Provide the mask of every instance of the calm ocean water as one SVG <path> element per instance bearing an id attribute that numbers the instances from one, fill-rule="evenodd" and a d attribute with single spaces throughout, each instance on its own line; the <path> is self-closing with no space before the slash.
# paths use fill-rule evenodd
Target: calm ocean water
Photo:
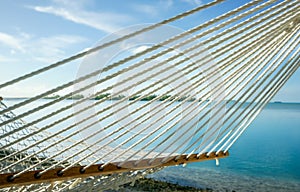
<path id="1" fill-rule="evenodd" d="M 217 191 L 300 191 L 300 104 L 294 103 L 269 103 L 266 107 L 259 115 L 230 150 L 230 157 L 220 160 L 220 165 L 216 166 L 214 161 L 195 163 L 190 164 L 185 167 L 169 167 L 150 176 L 156 179 L 190 186 L 213 189 Z M 19 100 L 6 100 L 5 103 L 10 106 L 21 101 Z M 38 104 L 49 102 L 49 100 L 41 100 L 35 104 Z M 31 105 L 24 109 L 25 111 L 34 107 Z M 66 105 L 74 101 L 63 101 Z M 31 121 L 30 116 L 24 120 Z M 44 125 L 52 121 L 51 120 L 44 122 Z M 18 115 L 21 111 L 15 110 Z M 66 122 L 63 126 L 71 122 Z M 42 124 L 37 126 L 43 126 Z"/>
<path id="2" fill-rule="evenodd" d="M 230 150 L 230 157 L 220 160 L 220 166 L 217 167 L 214 161 L 189 164 L 186 168 L 178 167 L 170 167 L 152 176 L 157 179 L 198 187 L 210 188 L 219 191 L 233 190 L 238 191 L 300 191 L 300 104 L 294 103 L 269 103 L 266 107 L 259 115 Z"/>

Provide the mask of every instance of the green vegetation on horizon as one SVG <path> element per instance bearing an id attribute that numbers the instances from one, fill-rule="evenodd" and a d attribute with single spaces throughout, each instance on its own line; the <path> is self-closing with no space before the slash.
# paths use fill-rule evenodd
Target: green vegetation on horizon
<path id="1" fill-rule="evenodd" d="M 76 100 L 84 98 L 84 96 L 79 94 L 78 95 L 74 95 L 66 99 L 71 100 Z"/>
<path id="2" fill-rule="evenodd" d="M 54 95 L 52 96 L 44 97 L 44 99 L 56 99 L 60 97 L 59 95 Z"/>
<path id="3" fill-rule="evenodd" d="M 151 95 L 146 96 L 142 97 L 143 96 L 139 95 L 130 96 L 128 100 L 131 101 L 135 100 L 144 101 L 150 101 L 156 98 L 157 97 L 159 97 L 159 95 L 153 94 Z M 122 99 L 127 96 L 122 95 L 114 96 L 112 97 L 110 93 L 104 93 L 106 94 L 102 94 L 95 97 L 95 100 L 99 100 L 105 98 L 108 100 L 118 100 Z M 170 95 L 163 95 L 157 100 L 161 101 L 165 101 L 165 100 L 169 101 L 173 101 L 174 99 L 174 97 Z M 189 98 L 187 101 L 186 99 L 190 96 L 182 96 L 176 101 L 180 102 L 185 100 L 188 102 L 191 102 L 196 100 L 196 98 Z M 201 99 L 198 100 L 201 101 Z"/>
<path id="4" fill-rule="evenodd" d="M 103 99 L 110 100 L 120 100 L 126 97 L 125 95 L 121 95 L 113 96 L 109 93 L 105 93 L 98 95 L 95 97 L 91 99 L 94 100 L 99 100 Z M 154 99 L 160 95 L 153 94 L 151 95 L 146 96 L 142 97 L 143 96 L 139 95 L 130 96 L 128 100 L 130 101 L 137 100 L 137 99 L 141 101 L 150 101 Z M 157 100 L 159 101 L 163 101 L 167 100 L 168 101 L 172 101 L 174 100 L 176 96 L 168 95 L 163 95 Z M 187 96 L 182 96 L 176 99 L 179 102 L 181 102 L 185 100 L 188 102 L 191 102 L 196 100 L 196 98 L 190 98 L 187 100 L 186 100 L 189 96 L 189 95 Z M 80 94 L 76 94 L 78 95 L 74 95 L 66 99 L 69 100 L 76 100 L 84 98 L 84 96 Z M 44 99 L 56 99 L 60 98 L 60 95 L 54 95 L 52 96 L 44 97 Z M 201 99 L 198 100 L 201 101 Z"/>

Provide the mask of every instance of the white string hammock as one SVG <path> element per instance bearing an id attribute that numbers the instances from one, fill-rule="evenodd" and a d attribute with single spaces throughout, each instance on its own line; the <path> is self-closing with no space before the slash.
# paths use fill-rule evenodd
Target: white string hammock
<path id="1" fill-rule="evenodd" d="M 118 48 L 140 38 L 145 38 L 155 30 L 165 31 L 166 25 L 207 9 L 213 10 L 217 6 L 222 6 L 223 0 L 216 0 L 166 20 L 126 34 L 53 64 L 6 82 L 0 84 L 0 92 L 37 76 L 47 79 L 47 72 L 84 57 L 82 66 L 93 65 L 76 79 L 9 106 L 0 101 L 0 187 L 2 191 L 21 190 L 37 191 L 44 190 L 51 190 L 55 191 L 88 189 L 93 190 L 115 188 L 122 184 L 130 182 L 167 166 L 226 157 L 230 148 L 264 107 L 299 67 L 299 1 L 255 0 L 199 25 L 180 33 L 168 34 L 168 38 L 153 44 L 138 52 L 128 51 L 121 56 L 109 55 L 112 48 Z M 70 86 L 73 90 L 52 99 L 42 99 L 67 90 Z M 77 99 L 67 101 L 69 97 Z M 29 118 L 27 122 L 21 119 Z"/>

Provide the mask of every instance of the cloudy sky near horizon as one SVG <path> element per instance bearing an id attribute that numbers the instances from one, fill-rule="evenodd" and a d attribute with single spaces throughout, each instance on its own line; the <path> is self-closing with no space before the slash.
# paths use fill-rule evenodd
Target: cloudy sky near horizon
<path id="1" fill-rule="evenodd" d="M 101 0 L 80 0 L 76 1 L 66 0 L 50 0 L 44 1 L 40 0 L 36 1 L 32 0 L 24 1 L 19 0 L 13 1 L 5 0 L 0 2 L 0 61 L 1 71 L 0 84 L 24 74 L 42 67 L 59 60 L 70 56 L 96 44 L 102 38 L 123 28 L 133 25 L 144 23 L 154 23 L 191 9 L 204 3 L 210 2 L 210 0 L 159 0 L 155 1 L 137 0 L 120 1 L 116 0 L 107 1 Z M 283 88 L 273 99 L 292 102 L 300 102 L 300 74 L 299 69 Z M 3 96 L 27 96 L 45 91 L 51 85 L 40 83 L 37 79 L 28 86 L 21 85 L 10 90 L 2 90 L 5 92 L 0 92 Z M 56 72 L 55 75 L 49 75 L 49 79 L 54 85 L 60 80 L 67 78 L 71 79 L 75 77 L 77 68 L 73 66 L 68 66 L 65 70 Z M 182 28 L 184 30 L 189 28 L 189 23 L 182 24 L 180 21 L 176 27 Z M 229 4 L 223 4 L 222 9 L 215 12 L 220 12 L 228 10 L 232 8 Z M 247 0 L 238 1 L 229 0 L 230 3 L 235 2 L 236 6 L 249 1 Z M 208 16 L 203 15 L 203 20 L 208 19 Z M 216 13 L 212 13 L 209 17 L 213 17 Z M 195 19 L 190 22 L 196 22 Z"/>

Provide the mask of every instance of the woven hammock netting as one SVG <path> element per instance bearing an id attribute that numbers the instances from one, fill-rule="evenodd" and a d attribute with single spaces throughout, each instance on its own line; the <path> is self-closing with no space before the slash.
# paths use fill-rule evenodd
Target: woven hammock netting
<path id="1" fill-rule="evenodd" d="M 215 0 L 155 24 L 138 26 L 118 32 L 98 44 L 77 54 L 0 84 L 0 95 L 4 97 L 0 104 L 0 191 L 87 191 L 95 191 L 118 188 L 122 184 L 129 183 L 168 166 L 197 161 L 226 157 L 230 148 L 265 106 L 299 67 L 300 2 L 288 0 L 254 0 L 226 12 L 207 21 L 194 20 L 203 13 L 207 14 L 223 6 L 224 0 Z M 62 82 L 29 98 L 12 100 L 6 99 L 5 93 L 16 86 L 30 84 L 31 80 L 45 82 L 51 71 L 64 70 L 63 66 L 77 62 L 81 62 L 76 79 Z M 177 22 L 187 23 L 192 19 L 194 26 L 182 31 L 175 27 Z"/>

